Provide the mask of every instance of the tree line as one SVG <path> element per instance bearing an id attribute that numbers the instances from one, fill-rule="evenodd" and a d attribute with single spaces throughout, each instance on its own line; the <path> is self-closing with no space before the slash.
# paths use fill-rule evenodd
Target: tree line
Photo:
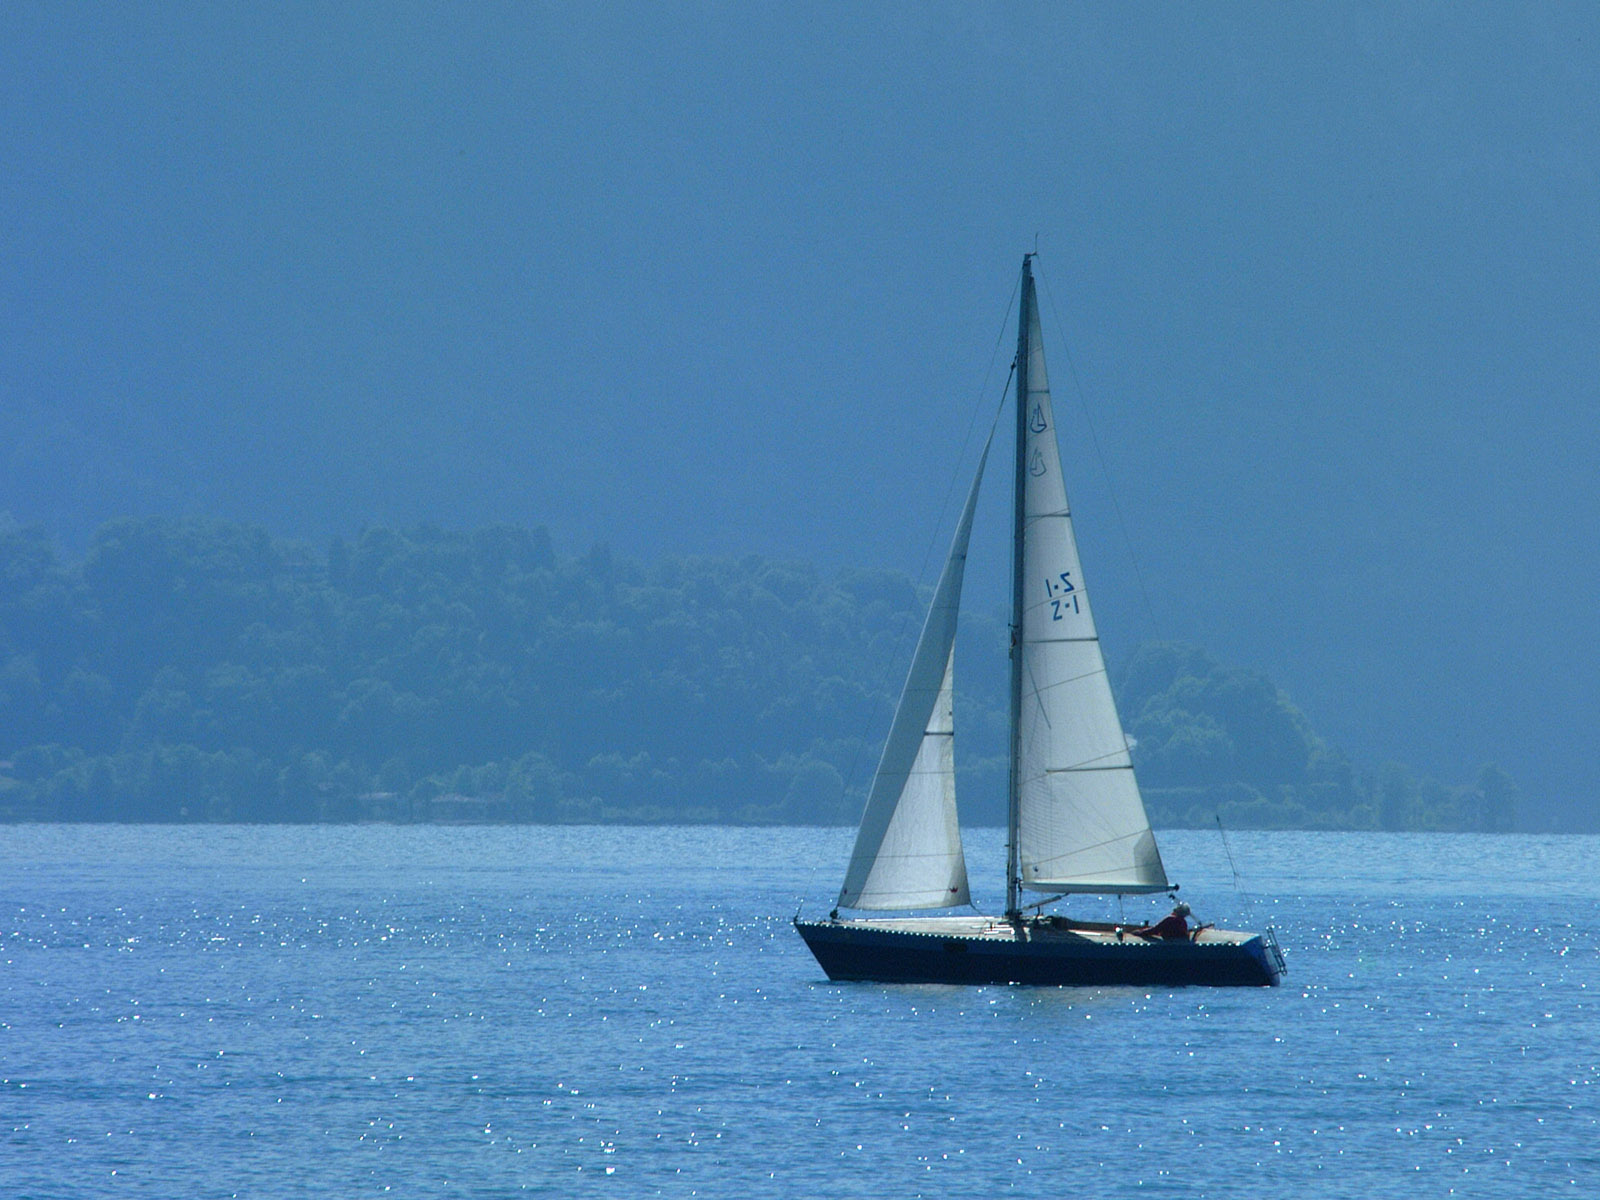
<path id="1" fill-rule="evenodd" d="M 0 818 L 86 821 L 411 821 L 853 823 L 859 814 L 927 598 L 895 572 L 815 567 L 760 558 L 668 558 L 647 565 L 614 557 L 605 547 L 560 558 L 545 529 L 373 529 L 320 546 L 276 538 L 261 528 L 204 519 L 122 519 L 101 528 L 80 560 L 67 562 L 40 530 L 0 529 Z M 1156 824 L 1352 828 L 1508 830 L 1518 819 L 1515 783 L 1490 765 L 1465 786 L 1442 785 L 1394 764 L 1364 772 L 1319 738 L 1288 698 L 1261 674 L 1224 666 L 1192 646 L 1145 645 L 1116 674 L 1118 698 Z M 958 646 L 958 758 L 964 819 L 977 824 L 1004 820 L 1006 702 L 1004 617 L 977 613 L 965 622 Z"/>

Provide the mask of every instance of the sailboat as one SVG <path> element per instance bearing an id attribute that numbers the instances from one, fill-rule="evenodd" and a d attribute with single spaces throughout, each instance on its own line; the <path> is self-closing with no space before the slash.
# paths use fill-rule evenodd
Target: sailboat
<path id="1" fill-rule="evenodd" d="M 953 694 L 954 643 L 973 515 L 989 449 L 984 449 L 930 605 L 872 785 L 837 904 L 826 920 L 795 920 L 795 927 L 830 979 L 905 983 L 1080 985 L 1276 985 L 1285 964 L 1273 934 L 1207 928 L 1175 938 L 1150 938 L 1129 925 L 1044 914 L 1044 906 L 1073 894 L 1173 893 L 1136 781 L 1130 748 L 1115 707 L 1076 545 L 1053 418 L 1031 256 L 1024 256 L 1016 359 L 1008 812 L 1006 909 L 1000 916 L 914 914 L 971 904 L 955 797 Z M 840 916 L 840 909 L 897 915 Z M 1025 905 L 1025 892 L 1046 897 Z"/>

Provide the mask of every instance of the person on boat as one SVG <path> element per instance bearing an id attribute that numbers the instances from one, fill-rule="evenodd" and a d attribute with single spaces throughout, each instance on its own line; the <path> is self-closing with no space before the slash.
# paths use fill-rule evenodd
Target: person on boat
<path id="1" fill-rule="evenodd" d="M 1152 925 L 1127 931 L 1136 936 L 1150 940 L 1189 940 L 1192 934 L 1186 921 L 1192 910 L 1186 902 L 1179 901 L 1169 915 Z M 1198 924 L 1192 932 L 1197 933 L 1210 926 Z"/>

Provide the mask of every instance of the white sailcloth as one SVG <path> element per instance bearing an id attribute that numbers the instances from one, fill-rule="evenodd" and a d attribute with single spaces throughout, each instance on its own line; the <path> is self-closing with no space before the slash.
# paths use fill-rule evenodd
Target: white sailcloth
<path id="1" fill-rule="evenodd" d="M 989 447 L 985 447 L 930 607 L 866 804 L 838 905 L 858 909 L 914 909 L 968 904 L 970 897 L 956 809 L 953 749 L 953 651 L 966 558 L 977 495 Z"/>
<path id="2" fill-rule="evenodd" d="M 1134 892 L 1167 890 L 1168 883 L 1134 775 L 1128 743 L 1117 714 L 1081 570 L 1060 463 L 1032 275 L 1025 276 L 1022 319 L 1026 324 L 1027 394 L 1018 398 L 1026 407 L 1022 556 L 1021 694 L 1016 763 L 1019 865 L 1023 887 L 1056 892 Z"/>

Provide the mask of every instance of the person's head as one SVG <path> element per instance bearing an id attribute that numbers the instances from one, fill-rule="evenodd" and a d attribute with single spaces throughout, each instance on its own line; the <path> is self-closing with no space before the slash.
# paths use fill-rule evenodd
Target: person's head
<path id="1" fill-rule="evenodd" d="M 1179 901 L 1175 906 L 1172 914 L 1182 917 L 1188 917 L 1191 912 L 1190 906 L 1185 902 Z"/>

